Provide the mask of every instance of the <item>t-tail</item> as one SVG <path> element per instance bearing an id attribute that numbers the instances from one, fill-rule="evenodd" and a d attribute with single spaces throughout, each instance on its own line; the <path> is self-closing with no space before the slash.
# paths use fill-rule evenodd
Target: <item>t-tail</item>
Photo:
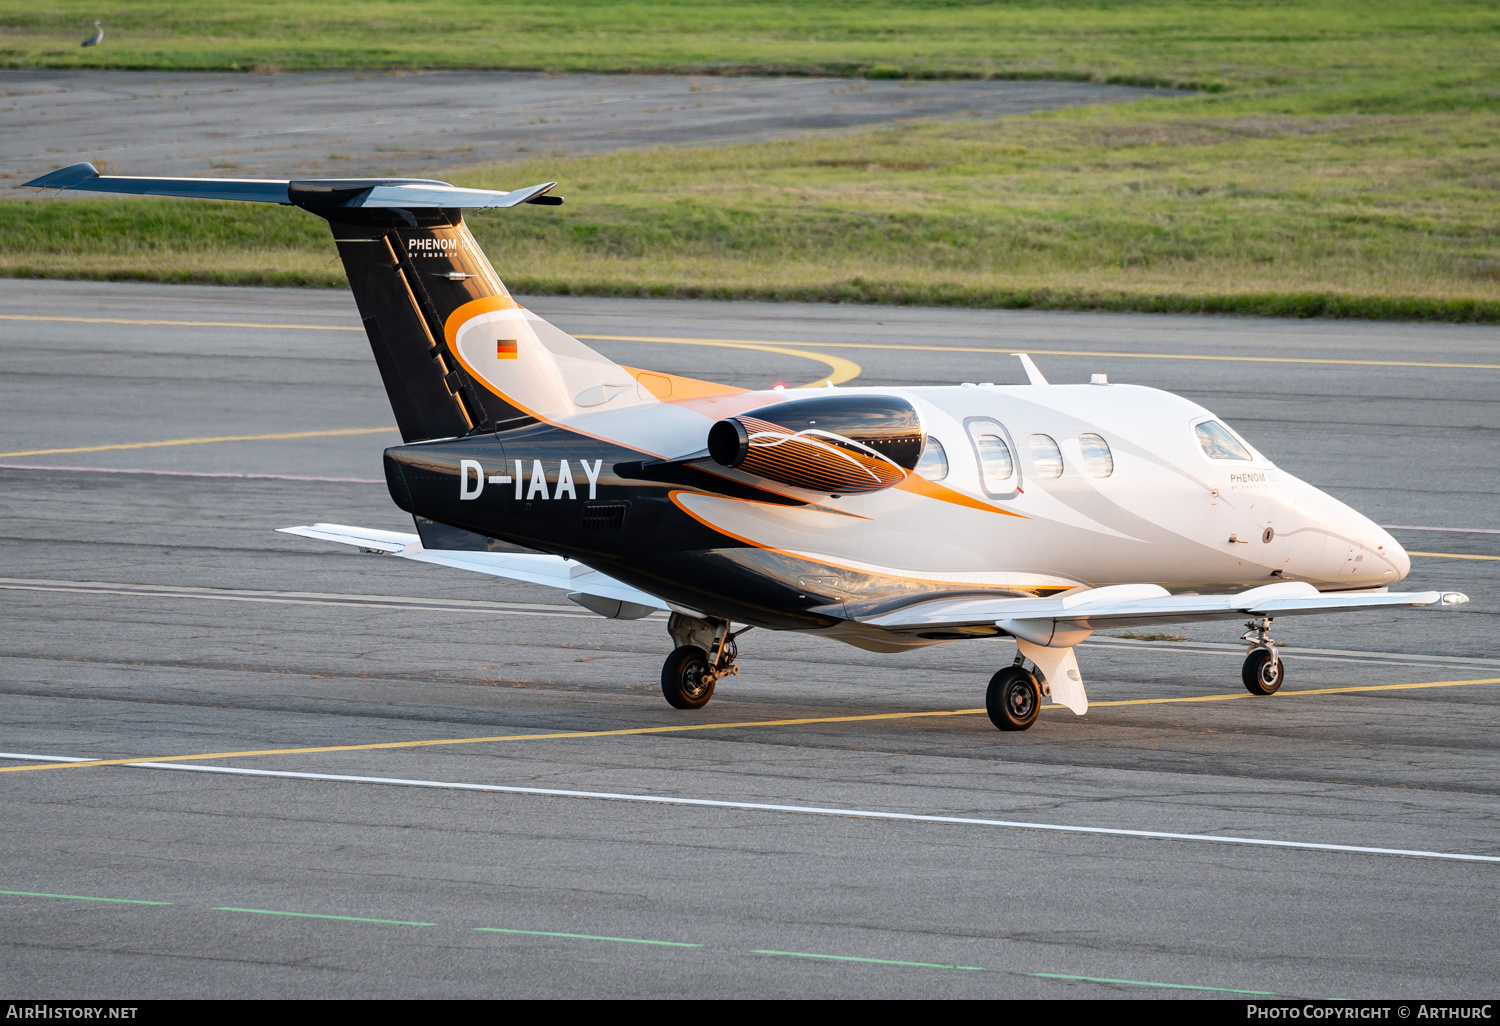
<path id="1" fill-rule="evenodd" d="M 101 176 L 92 164 L 80 162 L 26 182 L 29 187 L 296 205 L 328 220 L 404 441 L 412 442 L 520 427 L 537 419 L 558 420 L 607 404 L 612 407 L 653 400 L 631 374 L 530 312 L 519 308 L 465 225 L 464 209 L 512 207 L 523 203 L 557 205 L 563 198 L 551 195 L 555 182 L 504 192 L 456 188 L 444 182 L 417 179 L 255 180 Z"/>

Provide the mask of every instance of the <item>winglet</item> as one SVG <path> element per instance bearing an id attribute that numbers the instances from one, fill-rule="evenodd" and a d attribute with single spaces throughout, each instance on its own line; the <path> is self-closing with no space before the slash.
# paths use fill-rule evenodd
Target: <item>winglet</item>
<path id="1" fill-rule="evenodd" d="M 91 162 L 80 162 L 50 172 L 28 182 L 22 187 L 67 189 L 73 188 L 93 178 L 99 177 L 99 172 Z"/>
<path id="2" fill-rule="evenodd" d="M 1045 386 L 1050 384 L 1034 363 L 1029 355 L 1024 353 L 1012 353 L 1019 358 L 1027 375 L 1029 384 L 1036 386 Z"/>

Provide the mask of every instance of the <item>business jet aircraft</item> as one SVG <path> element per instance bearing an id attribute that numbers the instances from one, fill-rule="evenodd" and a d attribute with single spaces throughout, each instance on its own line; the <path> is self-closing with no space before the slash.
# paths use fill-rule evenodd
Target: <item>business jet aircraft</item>
<path id="1" fill-rule="evenodd" d="M 32 187 L 291 204 L 328 219 L 405 444 L 385 450 L 384 469 L 392 500 L 415 518 L 416 535 L 321 523 L 284 531 L 419 561 L 562 588 L 569 599 L 607 618 L 634 619 L 664 610 L 674 649 L 661 671 L 663 696 L 677 709 L 701 708 L 736 666 L 736 639 L 751 627 L 812 633 L 885 654 L 960 639 L 1013 637 L 1019 651 L 990 681 L 986 708 L 1002 731 L 1030 728 L 1045 696 L 1083 715 L 1088 703 L 1073 649 L 1098 629 L 1211 620 L 1248 620 L 1243 685 L 1258 696 L 1277 692 L 1285 670 L 1268 632 L 1273 618 L 1401 605 L 1459 604 L 1459 592 L 1389 593 L 1410 570 L 1408 555 L 1388 533 L 1347 506 L 1277 467 L 1209 410 L 1168 392 L 1095 378 L 1088 384 L 1049 384 L 1028 356 L 1018 354 L 1030 384 L 751 391 L 615 364 L 514 301 L 463 223 L 463 210 L 561 203 L 551 182 L 502 194 L 411 178 L 291 181 L 113 177 L 82 162 L 36 178 Z"/>

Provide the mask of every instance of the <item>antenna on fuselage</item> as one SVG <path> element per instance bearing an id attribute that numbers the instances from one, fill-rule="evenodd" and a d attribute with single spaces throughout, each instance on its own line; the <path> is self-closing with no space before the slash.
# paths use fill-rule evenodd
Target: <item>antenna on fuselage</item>
<path id="1" fill-rule="evenodd" d="M 1028 354 L 1022 353 L 1013 353 L 1012 355 L 1020 359 L 1028 378 L 1029 384 L 1037 386 L 1045 386 L 1050 384 Z"/>

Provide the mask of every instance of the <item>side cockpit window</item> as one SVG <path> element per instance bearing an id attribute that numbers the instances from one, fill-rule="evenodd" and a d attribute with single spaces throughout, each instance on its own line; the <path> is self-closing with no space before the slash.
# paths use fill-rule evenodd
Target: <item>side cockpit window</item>
<path id="1" fill-rule="evenodd" d="M 1223 425 L 1216 421 L 1206 421 L 1195 426 L 1194 431 L 1201 448 L 1208 458 L 1218 460 L 1237 460 L 1250 461 L 1254 458 L 1244 445 L 1229 432 Z"/>
<path id="2" fill-rule="evenodd" d="M 930 481 L 941 481 L 948 475 L 949 465 L 944 448 L 938 439 L 929 435 L 926 439 L 922 454 L 915 469 L 917 475 Z"/>
<path id="3" fill-rule="evenodd" d="M 1113 474 L 1114 463 L 1110 447 L 1103 437 L 1095 433 L 1084 433 L 1079 436 L 1080 449 L 1086 471 L 1092 476 L 1098 478 L 1108 478 Z"/>
<path id="4" fill-rule="evenodd" d="M 1060 477 L 1063 472 L 1063 459 L 1057 443 L 1051 436 L 1044 434 L 1032 434 L 1029 440 L 1034 470 L 1039 477 L 1053 479 Z"/>

